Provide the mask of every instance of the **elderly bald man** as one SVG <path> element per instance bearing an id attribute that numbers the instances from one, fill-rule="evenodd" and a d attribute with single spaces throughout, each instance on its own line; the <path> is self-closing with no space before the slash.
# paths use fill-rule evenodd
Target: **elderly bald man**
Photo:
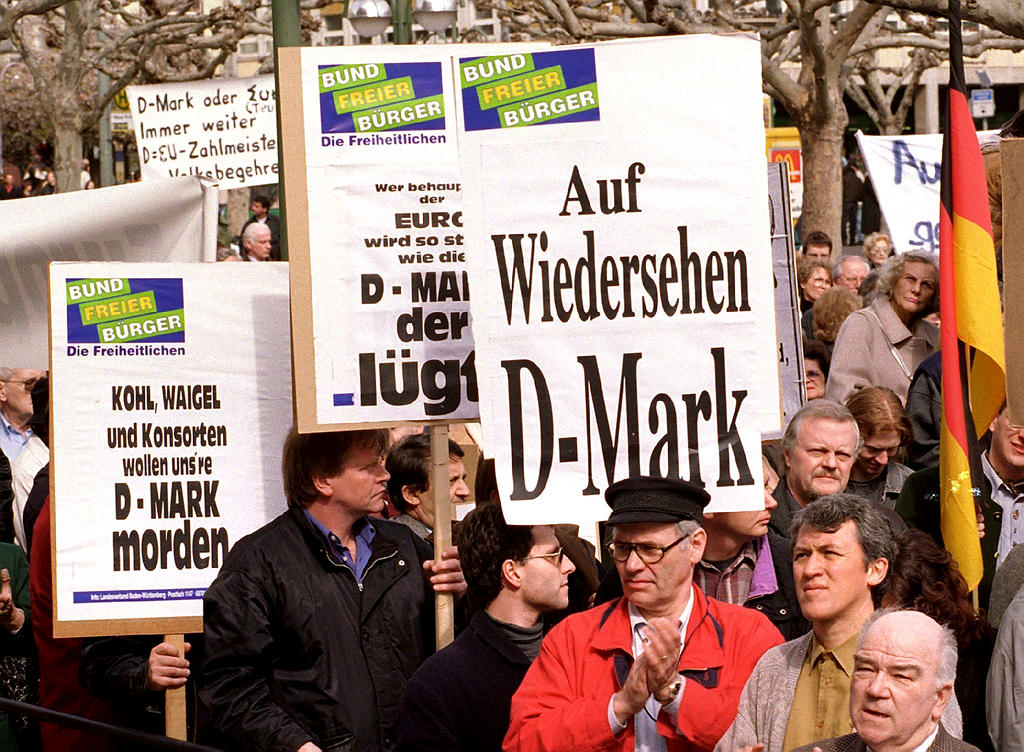
<path id="1" fill-rule="evenodd" d="M 920 612 L 885 609 L 874 613 L 863 629 L 856 653 L 850 693 L 850 714 L 857 732 L 797 748 L 796 752 L 913 752 L 918 750 L 932 752 L 978 752 L 977 748 L 949 735 L 940 722 L 944 709 L 952 694 L 957 662 L 956 642 L 952 631 Z"/>

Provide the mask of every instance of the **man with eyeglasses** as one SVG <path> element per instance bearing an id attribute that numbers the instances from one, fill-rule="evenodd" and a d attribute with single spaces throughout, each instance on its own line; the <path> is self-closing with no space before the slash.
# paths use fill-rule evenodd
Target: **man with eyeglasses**
<path id="1" fill-rule="evenodd" d="M 471 510 L 455 531 L 471 607 L 478 608 L 467 627 L 453 643 L 427 660 L 409 679 L 399 707 L 399 738 L 395 751 L 447 750 L 465 752 L 499 752 L 508 727 L 510 700 L 541 647 L 544 613 L 565 609 L 569 600 L 568 576 L 576 569 L 560 546 L 552 526 L 507 526 L 499 504 L 494 503 Z"/>
<path id="2" fill-rule="evenodd" d="M 9 460 L 13 461 L 26 447 L 32 434 L 28 423 L 33 414 L 31 395 L 32 385 L 46 374 L 41 370 L 0 367 L 0 448 Z"/>
<path id="3" fill-rule="evenodd" d="M 624 597 L 561 621 L 545 638 L 540 653 L 512 700 L 511 722 L 504 749 L 519 752 L 586 749 L 654 751 L 712 750 L 735 714 L 741 688 L 761 654 L 783 641 L 777 629 L 760 613 L 707 598 L 693 583 L 693 568 L 704 552 L 706 536 L 701 526 L 702 514 L 711 497 L 701 486 L 684 481 L 654 478 L 634 478 L 613 483 L 606 491 L 612 537 L 610 551 L 623 585 Z"/>
<path id="4" fill-rule="evenodd" d="M 980 606 L 987 609 L 994 575 L 1014 547 L 1024 542 L 1024 427 L 1011 424 L 1008 408 L 1006 404 L 989 426 L 990 447 L 981 455 L 982 483 L 973 489 L 976 511 L 979 516 L 979 530 L 983 564 L 983 576 L 978 588 Z M 935 465 L 909 475 L 896 504 L 896 510 L 911 527 L 922 529 L 942 544 L 939 509 L 939 466 Z"/>

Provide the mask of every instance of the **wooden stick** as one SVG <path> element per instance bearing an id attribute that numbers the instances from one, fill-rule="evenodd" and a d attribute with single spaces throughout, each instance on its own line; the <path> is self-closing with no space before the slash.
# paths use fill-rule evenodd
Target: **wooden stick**
<path id="1" fill-rule="evenodd" d="M 170 738 L 185 741 L 187 737 L 186 686 L 175 689 L 170 689 L 165 692 L 165 735 Z M 180 657 L 186 657 L 184 646 L 185 640 L 183 634 L 169 634 L 164 636 L 164 641 L 173 645 L 177 648 Z"/>
<path id="2" fill-rule="evenodd" d="M 1024 328 L 1024 248 L 1024 139 L 1003 139 L 1000 143 L 1000 161 L 1002 176 L 1002 220 L 1003 224 L 1002 247 L 1004 321 L 1004 333 L 1021 332 Z M 1016 335 L 1005 337 L 1006 379 L 1009 422 L 1015 426 L 1024 425 L 1024 338 Z"/>
<path id="3" fill-rule="evenodd" d="M 449 441 L 447 425 L 434 425 L 429 428 L 431 439 L 431 478 L 430 485 L 434 503 L 434 521 L 433 536 L 435 560 L 441 561 L 443 550 L 452 544 L 452 511 L 449 492 Z M 439 650 L 452 642 L 454 638 L 454 596 L 450 593 L 435 593 L 436 648 Z"/>

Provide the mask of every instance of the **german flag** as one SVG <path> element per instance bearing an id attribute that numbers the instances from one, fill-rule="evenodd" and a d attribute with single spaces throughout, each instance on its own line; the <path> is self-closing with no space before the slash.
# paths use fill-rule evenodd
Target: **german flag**
<path id="1" fill-rule="evenodd" d="M 1005 397 L 1005 364 L 1001 310 L 983 160 L 965 92 L 959 0 L 949 0 L 950 75 L 942 160 L 940 234 L 940 298 L 942 365 L 942 420 L 940 442 L 941 528 L 945 546 L 952 554 L 972 591 L 982 579 L 983 565 L 977 531 L 974 490 L 983 486 L 978 440 L 996 416 Z"/>

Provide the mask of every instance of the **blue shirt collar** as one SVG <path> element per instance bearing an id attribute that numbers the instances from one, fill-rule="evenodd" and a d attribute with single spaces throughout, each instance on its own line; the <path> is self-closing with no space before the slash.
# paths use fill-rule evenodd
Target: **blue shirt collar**
<path id="1" fill-rule="evenodd" d="M 344 564 L 350 568 L 356 577 L 357 582 L 361 583 L 366 566 L 369 561 L 371 553 L 371 545 L 376 533 L 375 529 L 367 516 L 358 520 L 353 527 L 356 543 L 356 556 L 354 561 L 348 548 L 343 544 L 339 538 L 311 514 L 307 508 L 303 512 L 314 527 L 327 540 L 332 554 Z"/>

